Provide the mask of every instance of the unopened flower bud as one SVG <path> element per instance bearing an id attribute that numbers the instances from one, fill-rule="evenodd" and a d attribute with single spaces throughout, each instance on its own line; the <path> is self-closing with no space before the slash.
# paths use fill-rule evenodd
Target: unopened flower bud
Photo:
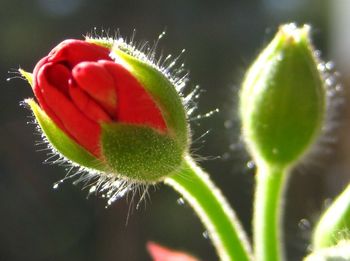
<path id="1" fill-rule="evenodd" d="M 274 166 L 285 167 L 292 165 L 305 153 L 320 132 L 325 112 L 325 91 L 321 75 L 317 69 L 317 62 L 314 56 L 314 50 L 309 38 L 309 26 L 298 28 L 292 23 L 281 27 L 272 41 L 261 53 L 247 72 L 240 96 L 240 110 L 242 121 L 243 134 L 246 142 L 256 161 L 262 161 Z"/>
<path id="2" fill-rule="evenodd" d="M 59 44 L 45 57 L 40 60 L 35 67 L 32 75 L 21 70 L 21 74 L 32 84 L 34 93 L 39 105 L 31 99 L 27 100 L 39 124 L 47 138 L 55 149 L 71 161 L 81 166 L 107 172 L 133 181 L 146 182 L 153 182 L 158 181 L 175 171 L 180 165 L 188 149 L 189 141 L 186 113 L 180 97 L 171 81 L 165 77 L 161 71 L 147 63 L 131 56 L 116 45 L 102 45 L 90 41 L 74 40 L 66 40 Z"/>

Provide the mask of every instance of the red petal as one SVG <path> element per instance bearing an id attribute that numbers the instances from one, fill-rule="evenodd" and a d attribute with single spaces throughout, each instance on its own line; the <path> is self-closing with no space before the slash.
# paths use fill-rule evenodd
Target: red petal
<path id="1" fill-rule="evenodd" d="M 39 61 L 36 65 L 33 72 L 34 79 L 34 85 L 33 90 L 36 97 L 40 105 L 41 109 L 43 109 L 50 118 L 57 124 L 59 128 L 66 132 L 66 130 L 62 122 L 61 121 L 46 103 L 46 102 L 43 97 L 40 87 L 38 84 L 38 71 L 41 69 L 43 65 L 47 63 L 48 57 L 45 57 Z"/>
<path id="2" fill-rule="evenodd" d="M 148 242 L 147 244 L 147 248 L 154 261 L 198 261 L 198 259 L 189 255 L 186 253 L 169 249 L 162 246 L 153 242 Z"/>
<path id="3" fill-rule="evenodd" d="M 67 96 L 68 96 L 68 86 L 69 88 L 68 82 L 71 77 L 71 73 L 69 69 L 65 66 L 61 64 L 53 64 L 47 68 L 45 73 L 48 80 L 52 86 L 54 86 Z"/>
<path id="4" fill-rule="evenodd" d="M 129 71 L 120 64 L 107 61 L 99 61 L 110 73 L 113 77 L 117 90 L 117 95 L 118 99 L 117 104 L 117 120 L 126 123 L 148 125 L 165 133 L 167 127 L 161 112 L 157 105 L 143 87 Z"/>
<path id="5" fill-rule="evenodd" d="M 69 66 L 73 67 L 77 64 L 83 61 L 97 61 L 102 59 L 105 60 L 112 60 L 109 56 L 110 50 L 107 48 L 90 43 L 80 40 L 76 40 L 66 40 L 62 42 L 58 45 L 49 53 L 48 57 L 49 57 L 48 61 L 55 62 L 66 62 Z"/>
<path id="6" fill-rule="evenodd" d="M 90 120 L 98 122 L 107 122 L 111 121 L 111 119 L 107 113 L 87 94 L 82 90 L 76 86 L 75 86 L 73 82 L 71 80 L 69 88 L 69 93 L 72 99 L 75 104 L 83 114 L 89 118 Z"/>
<path id="7" fill-rule="evenodd" d="M 61 92 L 53 86 L 50 83 L 46 77 L 47 76 L 46 71 L 52 65 L 49 63 L 42 66 L 38 73 L 38 85 L 40 89 L 45 102 L 48 106 L 61 121 L 66 130 L 66 133 L 77 141 L 81 145 L 93 154 L 99 157 L 99 144 L 100 128 L 98 124 L 90 120 L 84 115 L 80 112 L 78 108 Z"/>
<path id="8" fill-rule="evenodd" d="M 104 108 L 109 112 L 112 117 L 115 117 L 116 106 L 117 100 L 116 93 L 116 89 L 113 78 L 105 68 L 100 63 L 94 62 L 82 62 L 75 66 L 72 71 L 72 74 L 79 87 L 85 91 L 94 99 Z"/>

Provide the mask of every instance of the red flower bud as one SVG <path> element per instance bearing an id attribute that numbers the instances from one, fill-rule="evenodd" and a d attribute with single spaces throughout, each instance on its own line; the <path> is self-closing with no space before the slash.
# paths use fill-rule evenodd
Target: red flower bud
<path id="1" fill-rule="evenodd" d="M 100 173 L 106 173 L 105 177 L 125 178 L 133 182 L 155 182 L 175 172 L 180 166 L 188 149 L 189 141 L 186 114 L 181 98 L 176 89 L 176 82 L 160 68 L 141 57 L 139 51 L 136 56 L 129 50 L 135 50 L 128 45 L 118 46 L 113 44 L 114 40 L 88 39 L 87 41 L 75 40 L 65 40 L 57 46 L 45 57 L 38 62 L 34 69 L 33 75 L 20 69 L 21 74 L 27 79 L 32 86 L 39 106 L 32 99 L 27 100 L 42 130 L 53 149 L 78 166 L 96 170 Z"/>
<path id="2" fill-rule="evenodd" d="M 94 155 L 100 157 L 100 145 L 101 123 L 108 122 L 119 122 L 144 125 L 154 128 L 161 132 L 165 132 L 167 127 L 162 115 L 156 103 L 136 79 L 123 65 L 113 62 L 109 55 L 110 49 L 91 43 L 78 40 L 66 40 L 53 49 L 48 56 L 39 61 L 34 70 L 34 92 L 41 107 L 65 133 Z"/>

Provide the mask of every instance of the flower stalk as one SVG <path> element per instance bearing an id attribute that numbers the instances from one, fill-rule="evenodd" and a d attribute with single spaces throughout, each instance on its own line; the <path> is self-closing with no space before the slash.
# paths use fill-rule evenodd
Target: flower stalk
<path id="1" fill-rule="evenodd" d="M 230 208 L 229 204 L 220 191 L 213 183 L 210 179 L 207 173 L 200 169 L 188 155 L 179 172 L 166 178 L 164 182 L 175 189 L 188 203 L 194 210 L 201 220 L 208 232 L 210 238 L 215 247 L 220 260 L 227 261 L 247 261 L 251 260 L 251 252 L 247 237 L 244 232 L 242 227 L 234 211 Z"/>
<path id="2" fill-rule="evenodd" d="M 283 213 L 283 208 L 284 192 L 287 182 L 289 174 L 287 169 L 265 165 L 259 166 L 258 164 L 258 172 L 256 176 L 256 187 L 254 203 L 253 224 L 255 253 L 257 260 L 266 261 L 277 261 L 284 260 L 283 239 L 281 221 Z"/>

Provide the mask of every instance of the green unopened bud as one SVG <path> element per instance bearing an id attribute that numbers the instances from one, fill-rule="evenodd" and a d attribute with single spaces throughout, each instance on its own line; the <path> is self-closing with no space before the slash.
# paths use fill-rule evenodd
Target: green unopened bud
<path id="1" fill-rule="evenodd" d="M 340 241 L 339 244 L 333 247 L 321 249 L 311 254 L 303 260 L 306 261 L 350 261 L 350 242 L 348 241 Z"/>
<path id="2" fill-rule="evenodd" d="M 244 138 L 255 160 L 262 161 L 275 166 L 286 167 L 292 165 L 305 153 L 320 131 L 325 112 L 325 91 L 321 76 L 317 69 L 317 62 L 313 54 L 314 50 L 309 38 L 309 26 L 298 28 L 293 24 L 281 26 L 273 41 L 264 49 L 248 71 L 245 78 L 240 96 L 241 101 L 240 108 Z"/>

